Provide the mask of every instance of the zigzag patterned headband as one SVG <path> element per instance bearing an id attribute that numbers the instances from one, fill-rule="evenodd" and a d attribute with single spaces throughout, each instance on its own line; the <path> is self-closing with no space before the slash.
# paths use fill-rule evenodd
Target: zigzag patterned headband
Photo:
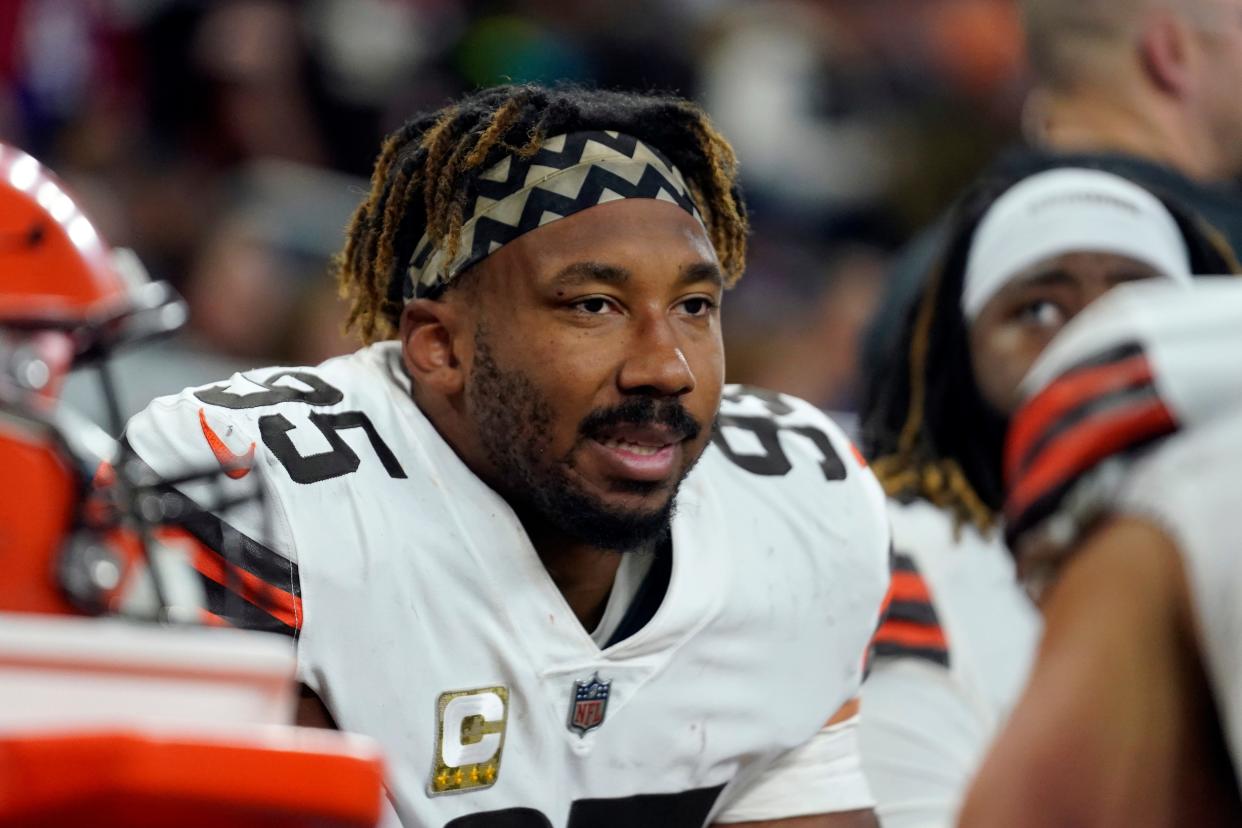
<path id="1" fill-rule="evenodd" d="M 550 137 L 531 158 L 507 157 L 480 175 L 465 209 L 458 253 L 449 261 L 446 250 L 424 234 L 416 246 L 403 284 L 403 300 L 425 296 L 452 282 L 458 275 L 520 235 L 599 204 L 625 198 L 651 198 L 675 203 L 703 223 L 682 175 L 661 152 L 633 137 L 611 131 L 586 131 Z"/>

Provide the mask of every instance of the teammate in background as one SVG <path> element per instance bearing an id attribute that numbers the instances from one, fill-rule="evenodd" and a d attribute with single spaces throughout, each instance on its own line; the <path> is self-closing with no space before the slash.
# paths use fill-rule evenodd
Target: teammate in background
<path id="1" fill-rule="evenodd" d="M 406 825 L 618 826 L 741 823 L 769 826 L 860 826 L 876 824 L 856 750 L 857 697 L 863 660 L 887 583 L 888 532 L 881 489 L 837 428 L 810 405 L 781 395 L 723 385 L 720 299 L 743 271 L 747 229 L 732 150 L 699 109 L 680 99 L 528 86 L 487 89 L 408 123 L 386 140 L 339 263 L 352 326 L 370 346 L 316 367 L 260 370 L 157 401 L 130 422 L 127 435 L 137 453 L 162 473 L 216 457 L 239 476 L 261 464 L 282 520 L 264 537 L 248 524 L 219 528 L 244 534 L 255 580 L 239 593 L 219 594 L 220 610 L 241 623 L 281 629 L 297 638 L 300 675 L 341 728 L 376 736 L 391 757 L 391 798 Z M 249 598 L 274 592 L 285 611 L 264 616 Z"/>
<path id="2" fill-rule="evenodd" d="M 1242 0 L 1021 0 L 1034 83 L 1024 118 L 1026 144 L 1000 155 L 983 174 L 984 179 L 1013 180 L 1055 167 L 1091 167 L 1113 172 L 1180 202 L 1220 231 L 1234 251 L 1242 248 L 1242 94 Z M 907 310 L 915 301 L 951 226 L 942 220 L 918 236 L 893 268 L 887 296 L 864 342 L 862 377 L 884 373 Z"/>
<path id="3" fill-rule="evenodd" d="M 982 190 L 961 218 L 951 243 L 906 326 L 907 333 L 890 374 L 876 379 L 884 394 L 863 412 L 864 448 L 889 496 L 896 567 L 887 615 L 876 636 L 874 665 L 863 694 L 867 713 L 861 733 L 864 764 L 885 828 L 950 824 L 968 782 L 993 735 L 1021 689 L 1038 636 L 1037 612 L 1016 585 L 1011 561 L 1000 534 L 1002 440 L 1022 376 L 1062 325 L 1119 282 L 1153 278 L 1188 283 L 1191 273 L 1223 272 L 1232 260 L 1227 250 L 1217 250 L 1197 221 L 1123 178 L 1095 170 L 1059 169 L 1032 176 L 1001 192 Z"/>
<path id="4" fill-rule="evenodd" d="M 1242 662 L 1239 658 L 1242 575 L 1235 528 L 1242 500 L 1236 477 L 1242 458 L 1242 384 L 1235 369 L 1242 356 L 1242 283 L 1200 279 L 1192 291 L 1172 291 L 1156 285 L 1127 286 L 1094 306 L 1057 338 L 1022 386 L 1027 400 L 1015 417 L 1006 450 L 1008 531 L 1024 582 L 1040 598 L 1046 629 L 1027 689 L 977 777 L 962 813 L 961 826 L 1220 826 L 1242 824 L 1238 771 L 1242 764 Z"/>

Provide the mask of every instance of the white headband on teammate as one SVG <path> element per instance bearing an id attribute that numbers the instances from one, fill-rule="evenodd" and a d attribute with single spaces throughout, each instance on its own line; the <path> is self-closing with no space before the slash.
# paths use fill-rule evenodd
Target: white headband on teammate
<path id="1" fill-rule="evenodd" d="M 968 259 L 962 294 L 962 309 L 967 320 L 973 321 L 991 298 L 1026 269 L 1054 257 L 1075 252 L 1106 253 L 1129 257 L 1149 266 L 1162 276 L 1187 284 L 1191 281 L 1189 254 L 1183 237 L 1172 215 L 1157 198 L 1143 188 L 1119 176 L 1093 169 L 1061 168 L 1027 177 L 1008 190 L 991 206 L 977 228 Z"/>

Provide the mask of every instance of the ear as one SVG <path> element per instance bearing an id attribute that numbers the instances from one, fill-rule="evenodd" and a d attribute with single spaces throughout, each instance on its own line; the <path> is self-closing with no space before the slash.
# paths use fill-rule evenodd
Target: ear
<path id="1" fill-rule="evenodd" d="M 1183 99 L 1191 90 L 1193 77 L 1192 68 L 1192 35 L 1188 27 L 1173 14 L 1158 9 L 1149 14 L 1145 20 L 1140 34 L 1139 47 L 1144 70 L 1149 79 L 1156 88 L 1167 95 Z"/>
<path id="2" fill-rule="evenodd" d="M 461 313 L 454 303 L 427 299 L 415 299 L 406 304 L 401 316 L 400 329 L 404 364 L 416 386 L 427 389 L 445 397 L 452 397 L 461 393 L 464 387 L 464 376 L 460 356 L 456 350 L 458 339 L 455 335 L 462 326 Z"/>

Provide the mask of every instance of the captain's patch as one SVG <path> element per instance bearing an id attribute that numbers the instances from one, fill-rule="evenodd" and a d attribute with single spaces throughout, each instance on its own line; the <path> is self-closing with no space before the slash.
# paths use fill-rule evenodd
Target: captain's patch
<path id="1" fill-rule="evenodd" d="M 428 795 L 434 795 L 484 789 L 492 786 L 498 778 L 507 722 L 509 694 L 507 687 L 497 686 L 477 689 L 445 692 L 437 700 L 437 723 L 432 775 L 428 785 Z"/>

